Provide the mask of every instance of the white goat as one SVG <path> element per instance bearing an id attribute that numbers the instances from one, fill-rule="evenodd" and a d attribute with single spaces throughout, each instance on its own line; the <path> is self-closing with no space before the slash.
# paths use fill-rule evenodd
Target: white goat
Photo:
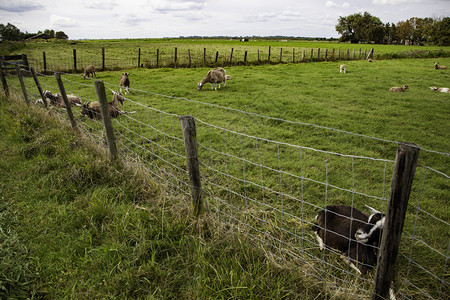
<path id="1" fill-rule="evenodd" d="M 96 77 L 95 69 L 96 68 L 92 65 L 85 67 L 83 78 L 85 79 L 87 75 L 88 79 L 91 74 L 93 79 L 93 77 Z"/>
<path id="2" fill-rule="evenodd" d="M 130 82 L 129 75 L 131 74 L 127 73 L 122 73 L 122 74 L 120 78 L 120 92 L 122 92 L 122 87 L 124 87 L 125 93 L 129 93 Z"/>
<path id="3" fill-rule="evenodd" d="M 346 68 L 345 64 L 341 64 L 340 67 L 340 72 L 346 73 Z"/>
<path id="4" fill-rule="evenodd" d="M 211 85 L 211 89 L 213 89 L 217 90 L 217 86 L 218 84 L 220 89 L 220 83 L 224 82 L 225 87 L 227 78 L 226 72 L 223 68 L 219 67 L 212 70 L 208 71 L 207 75 L 197 84 L 197 90 L 201 90 L 205 83 L 210 83 Z"/>
<path id="5" fill-rule="evenodd" d="M 448 88 L 444 88 L 430 87 L 431 90 L 434 91 L 446 93 L 450 93 L 450 89 Z"/>
<path id="6" fill-rule="evenodd" d="M 435 61 L 435 69 L 447 69 L 447 67 L 445 66 L 439 66 L 437 61 L 436 63 Z"/>
<path id="7" fill-rule="evenodd" d="M 389 92 L 403 92 L 410 87 L 406 84 L 402 87 L 391 87 L 389 90 Z"/>

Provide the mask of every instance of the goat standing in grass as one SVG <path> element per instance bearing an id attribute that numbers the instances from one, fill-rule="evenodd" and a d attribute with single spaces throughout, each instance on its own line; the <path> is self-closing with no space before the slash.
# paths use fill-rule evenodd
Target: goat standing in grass
<path id="1" fill-rule="evenodd" d="M 220 89 L 220 83 L 224 82 L 225 87 L 227 78 L 229 78 L 224 69 L 220 67 L 214 69 L 209 71 L 205 77 L 197 84 L 197 90 L 201 90 L 205 83 L 210 83 L 211 85 L 211 89 L 213 89 L 217 90 L 217 86 L 218 84 Z"/>
<path id="2" fill-rule="evenodd" d="M 124 87 L 124 94 L 129 93 L 130 81 L 129 77 L 129 73 L 122 73 L 121 77 L 120 78 L 120 92 L 122 92 L 122 87 Z"/>
<path id="3" fill-rule="evenodd" d="M 96 78 L 95 67 L 93 65 L 92 65 L 85 67 L 83 78 L 85 79 L 87 75 L 88 79 L 91 74 L 93 79 L 95 76 Z"/>

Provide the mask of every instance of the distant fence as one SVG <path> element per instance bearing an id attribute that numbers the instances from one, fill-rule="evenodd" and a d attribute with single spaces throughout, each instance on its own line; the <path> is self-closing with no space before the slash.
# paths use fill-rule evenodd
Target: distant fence
<path id="1" fill-rule="evenodd" d="M 266 48 L 247 50 L 240 48 L 231 48 L 227 51 L 212 49 L 182 49 L 177 47 L 158 49 L 145 49 L 137 48 L 134 53 L 128 50 L 119 56 L 108 53 L 104 46 L 95 53 L 75 49 L 66 53 L 58 53 L 57 57 L 50 56 L 46 52 L 42 52 L 42 57 L 30 57 L 30 63 L 45 73 L 54 71 L 65 72 L 81 72 L 88 65 L 93 65 L 99 70 L 114 70 L 141 67 L 145 68 L 184 67 L 224 66 L 241 65 L 269 64 L 286 63 L 296 63 L 316 61 L 355 60 L 366 59 L 374 55 L 373 50 L 361 49 L 335 49 L 275 47 L 270 46 Z"/>
<path id="2" fill-rule="evenodd" d="M 345 264 L 333 258 L 340 256 L 332 249 L 320 252 L 311 228 L 317 211 L 331 204 L 342 203 L 363 209 L 365 203 L 384 211 L 392 209 L 392 191 L 390 177 L 397 178 L 394 171 L 405 164 L 398 160 L 358 156 L 306 147 L 246 134 L 181 114 L 157 109 L 148 104 L 157 99 L 176 101 L 189 101 L 222 112 L 237 114 L 239 118 L 251 118 L 283 125 L 290 122 L 191 100 L 132 89 L 126 100 L 127 113 L 111 120 L 95 121 L 75 115 L 71 126 L 102 144 L 107 122 L 113 129 L 107 137 L 111 158 L 126 157 L 143 165 L 154 179 L 193 203 L 196 214 L 203 210 L 249 236 L 272 256 L 292 264 L 308 276 L 313 276 L 323 283 L 325 291 L 344 290 L 343 294 L 351 298 L 355 290 L 361 296 L 377 299 L 388 296 L 376 288 L 382 279 L 357 274 Z M 417 165 L 408 200 L 401 204 L 408 213 L 406 219 L 400 214 L 403 229 L 402 240 L 396 242 L 399 249 L 393 282 L 395 293 L 401 299 L 447 299 L 450 291 L 448 272 L 450 246 L 448 205 L 449 175 L 427 166 Z M 30 71 L 22 70 L 15 76 L 6 77 L 3 73 L 5 93 L 9 89 L 30 99 L 42 98 L 43 89 L 77 94 L 85 101 L 107 100 L 103 96 L 105 88 L 118 89 L 116 85 L 101 82 L 87 83 L 78 76 L 57 73 L 58 82 L 51 76 L 37 74 L 32 67 Z M 448 159 L 449 154 L 412 146 L 427 155 Z M 291 126 L 312 126 L 324 131 L 332 130 L 340 134 L 351 134 L 330 128 L 298 123 Z M 393 152 L 400 144 L 394 141 L 384 141 Z M 374 138 L 356 135 L 355 138 L 377 142 Z M 68 114 L 71 119 L 70 112 L 61 110 L 61 116 Z M 379 252 L 387 251 L 387 246 L 382 245 Z M 400 230 L 391 228 L 385 234 Z M 377 269 L 377 274 L 382 274 L 383 270 Z"/>

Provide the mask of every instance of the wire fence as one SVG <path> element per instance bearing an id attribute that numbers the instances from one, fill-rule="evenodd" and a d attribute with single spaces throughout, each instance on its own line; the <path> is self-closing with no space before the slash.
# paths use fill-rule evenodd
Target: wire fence
<path id="1" fill-rule="evenodd" d="M 260 136 L 245 134 L 238 130 L 227 128 L 213 121 L 196 118 L 198 157 L 200 167 L 203 197 L 207 212 L 249 237 L 271 256 L 289 263 L 325 284 L 326 290 L 343 295 L 357 294 L 363 297 L 370 297 L 373 288 L 374 274 L 359 275 L 338 257 L 342 254 L 328 247 L 320 252 L 312 227 L 318 212 L 331 204 L 344 204 L 364 210 L 365 204 L 383 211 L 387 209 L 391 177 L 394 169 L 394 160 L 322 150 Z M 450 245 L 450 228 L 448 211 L 449 199 L 449 178 L 446 167 L 418 164 L 407 210 L 393 284 L 396 296 L 402 299 L 447 299 L 450 291 L 448 264 Z M 187 112 L 164 111 L 151 106 L 155 101 L 170 99 L 192 103 L 217 111 L 217 115 L 234 114 L 238 118 L 263 119 L 271 123 L 274 118 L 188 99 L 131 89 L 120 116 L 112 120 L 120 157 L 135 161 L 144 166 L 157 181 L 187 200 L 190 196 L 190 184 L 182 132 L 179 118 Z M 78 95 L 84 102 L 97 101 L 93 82 L 86 83 L 78 76 L 64 73 L 62 77 L 67 93 Z M 400 143 L 306 123 L 276 119 L 276 125 L 305 126 L 339 135 L 351 135 L 353 139 L 368 141 L 378 146 L 381 141 L 387 149 L 395 149 Z M 77 113 L 77 123 L 82 133 L 104 145 L 104 131 L 102 122 L 82 117 Z M 32 103 L 40 97 L 32 77 L 24 76 L 25 87 Z M 54 77 L 40 74 L 42 90 L 58 91 Z M 447 162 L 450 153 L 421 148 L 421 152 Z M 22 94 L 16 76 L 9 76 L 8 81 L 9 86 L 16 94 Z M 108 90 L 118 90 L 119 86 L 104 82 Z M 64 119 L 65 110 L 59 110 Z"/>

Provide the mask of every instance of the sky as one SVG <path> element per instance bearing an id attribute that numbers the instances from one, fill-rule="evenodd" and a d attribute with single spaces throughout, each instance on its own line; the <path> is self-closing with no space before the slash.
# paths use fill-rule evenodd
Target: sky
<path id="1" fill-rule="evenodd" d="M 0 24 L 12 23 L 23 32 L 33 33 L 47 29 L 65 32 L 72 39 L 154 38 L 188 36 L 269 36 L 322 37 L 329 38 L 340 36 L 335 30 L 339 17 L 367 11 L 373 16 L 378 17 L 384 23 L 396 23 L 414 17 L 422 18 L 427 17 L 437 18 L 450 17 L 450 0 L 127 0 L 0 0 Z"/>

